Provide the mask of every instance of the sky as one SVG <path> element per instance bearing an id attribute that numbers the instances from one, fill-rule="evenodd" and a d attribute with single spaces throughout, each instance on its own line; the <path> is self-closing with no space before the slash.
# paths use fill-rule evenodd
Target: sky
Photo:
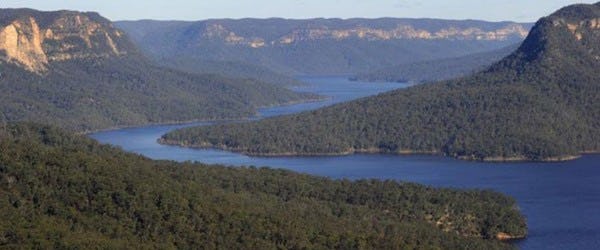
<path id="1" fill-rule="evenodd" d="M 114 21 L 123 20 L 155 19 L 160 20 L 201 20 L 215 18 L 243 18 L 247 17 L 264 18 L 274 17 L 293 18 L 314 18 L 318 17 L 333 18 L 342 18 L 363 17 L 367 18 L 388 17 L 398 17 L 417 18 L 422 17 L 452 19 L 473 19 L 493 21 L 507 21 L 532 22 L 551 13 L 561 7 L 576 3 L 593 3 L 600 0 L 580 0 L 576 1 L 568 0 L 0 0 L 0 8 L 19 8 L 23 7 L 44 10 L 57 10 L 64 9 L 84 11 L 95 11 Z"/>

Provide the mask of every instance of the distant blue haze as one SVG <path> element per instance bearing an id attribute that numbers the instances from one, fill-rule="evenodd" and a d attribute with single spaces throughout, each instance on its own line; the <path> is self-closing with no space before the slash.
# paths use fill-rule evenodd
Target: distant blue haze
<path id="1" fill-rule="evenodd" d="M 576 3 L 593 3 L 597 0 L 446 0 L 251 0 L 131 0 L 125 1 L 117 0 L 1 0 L 0 8 L 10 8 L 25 7 L 43 10 L 67 9 L 98 12 L 112 20 L 127 20 L 148 19 L 171 20 L 198 20 L 214 18 L 233 18 L 256 17 L 261 18 L 274 17 L 297 18 L 332 17 L 346 18 L 357 17 L 425 17 L 449 19 L 474 19 L 494 21 L 509 20 L 523 22 L 532 22 L 543 16 L 547 15 L 561 7 Z"/>

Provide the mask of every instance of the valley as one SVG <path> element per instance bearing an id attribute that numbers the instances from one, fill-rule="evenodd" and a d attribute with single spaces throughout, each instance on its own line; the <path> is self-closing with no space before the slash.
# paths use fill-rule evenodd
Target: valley
<path id="1" fill-rule="evenodd" d="M 155 161 L 56 128 L 28 123 L 6 125 L 0 131 L 0 210 L 0 246 L 7 248 L 93 248 L 97 247 L 130 248 L 134 245 L 141 248 L 191 248 L 202 246 L 213 248 L 243 248 L 249 246 L 260 248 L 339 248 L 363 246 L 386 248 L 402 245 L 419 247 L 471 245 L 478 248 L 495 249 L 510 249 L 509 245 L 496 239 L 504 235 L 523 237 L 527 231 L 524 219 L 516 207 L 513 199 L 492 191 L 461 191 L 449 189 L 435 189 L 415 184 L 373 180 L 351 181 L 297 174 L 289 171 L 252 167 L 236 168 L 196 163 L 178 163 L 170 161 Z"/>
<path id="2" fill-rule="evenodd" d="M 467 162 L 446 157 L 422 155 L 384 155 L 360 154 L 344 156 L 294 157 L 257 157 L 213 149 L 193 149 L 159 144 L 157 140 L 166 133 L 186 127 L 207 126 L 215 123 L 193 123 L 182 125 L 172 125 L 131 128 L 97 133 L 89 135 L 100 142 L 119 146 L 128 151 L 140 154 L 157 160 L 194 161 L 212 164 L 221 164 L 233 166 L 268 166 L 290 170 L 297 172 L 340 179 L 356 180 L 366 178 L 407 181 L 440 187 L 466 189 L 490 189 L 499 191 L 515 198 L 520 209 L 527 218 L 528 230 L 527 238 L 514 243 L 521 249 L 546 249 L 549 244 L 559 249 L 570 248 L 574 246 L 584 249 L 594 248 L 596 239 L 600 232 L 596 226 L 600 220 L 595 208 L 600 206 L 600 188 L 596 183 L 600 175 L 596 162 L 600 159 L 600 155 L 586 155 L 574 161 L 555 163 L 533 163 L 529 162 L 501 163 Z M 333 96 L 330 100 L 321 102 L 261 109 L 259 119 L 294 113 L 305 112 L 330 105 L 335 105 L 336 101 L 346 101 L 379 92 L 411 86 L 399 83 L 373 83 L 349 82 L 343 77 L 302 77 L 301 80 L 307 83 L 297 91 L 311 91 L 320 95 Z M 565 232 L 564 225 L 569 225 L 569 231 Z"/>
<path id="3" fill-rule="evenodd" d="M 321 18 L 297 20 L 273 18 L 271 19 L 242 19 L 238 20 L 220 19 L 193 22 L 163 21 L 148 20 L 116 22 L 116 26 L 127 32 L 143 51 L 167 65 L 174 66 L 182 66 L 181 61 L 194 62 L 184 67 L 196 64 L 205 65 L 215 61 L 223 61 L 231 63 L 260 66 L 285 75 L 350 75 L 394 65 L 462 56 L 469 54 L 494 50 L 520 42 L 525 38 L 532 24 L 528 23 L 443 20 L 444 19 L 413 19 L 391 18 L 365 19 L 325 19 Z M 238 75 L 239 69 L 234 71 Z"/>
<path id="4" fill-rule="evenodd" d="M 185 146 L 219 148 L 251 155 L 275 156 L 304 155 L 344 155 L 363 152 L 402 154 L 406 152 L 443 155 L 468 160 L 491 161 L 554 161 L 571 160 L 586 152 L 598 152 L 600 148 L 600 105 L 599 76 L 595 69 L 600 67 L 597 40 L 600 36 L 596 25 L 600 12 L 599 5 L 574 5 L 558 10 L 553 14 L 538 21 L 520 47 L 502 60 L 475 74 L 450 80 L 423 84 L 310 112 L 272 118 L 250 123 L 228 124 L 181 129 L 164 135 L 161 139 L 164 143 Z"/>
<path id="5" fill-rule="evenodd" d="M 115 28 L 111 22 L 96 13 L 85 13 L 69 11 L 43 12 L 30 9 L 2 9 L 0 13 L 0 24 L 5 25 L 0 31 L 0 118 L 3 122 L 32 121 L 59 126 L 73 131 L 80 132 L 126 126 L 199 120 L 238 119 L 254 115 L 258 107 L 312 100 L 319 97 L 295 93 L 279 85 L 248 78 L 241 79 L 213 74 L 199 74 L 180 71 L 160 66 L 148 59 L 123 32 Z"/>
<path id="6" fill-rule="evenodd" d="M 141 13 L 137 1 L 121 2 L 117 13 L 111 3 L 22 2 L 7 0 L 0 9 L 0 232 L 0 248 L 65 249 L 194 249 L 598 249 L 600 194 L 598 161 L 600 149 L 600 3 L 568 5 L 559 9 L 551 4 L 525 2 L 509 6 L 496 0 L 465 5 L 432 1 L 383 3 L 320 1 L 318 7 L 304 1 L 260 0 L 250 9 L 231 7 L 248 5 L 235 1 L 170 2 L 168 7 L 147 1 Z M 477 17 L 496 21 L 473 20 Z"/>

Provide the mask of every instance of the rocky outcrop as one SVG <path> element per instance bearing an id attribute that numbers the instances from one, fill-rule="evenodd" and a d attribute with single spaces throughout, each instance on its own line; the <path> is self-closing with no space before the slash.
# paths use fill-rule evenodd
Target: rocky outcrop
<path id="1" fill-rule="evenodd" d="M 330 29 L 326 28 L 314 29 L 296 30 L 289 34 L 271 43 L 288 44 L 299 41 L 306 41 L 328 39 L 336 40 L 357 39 L 362 39 L 372 41 L 410 39 L 435 40 L 439 39 L 462 40 L 506 40 L 512 36 L 517 36 L 523 38 L 527 37 L 528 31 L 523 25 L 512 24 L 498 30 L 486 31 L 476 27 L 466 28 L 449 27 L 432 32 L 424 29 L 417 29 L 410 25 L 400 25 L 393 29 L 379 29 L 359 27 L 348 29 Z"/>
<path id="2" fill-rule="evenodd" d="M 585 31 L 594 30 L 600 30 L 600 18 L 592 18 L 590 19 L 582 20 L 578 22 L 570 22 L 564 19 L 558 19 L 553 21 L 554 27 L 566 27 L 567 30 L 574 35 L 577 40 L 579 41 L 583 39 L 584 33 Z"/>
<path id="3" fill-rule="evenodd" d="M 34 18 L 30 17 L 25 21 L 15 21 L 9 25 L 4 27 L 0 31 L 0 51 L 4 52 L 5 60 L 15 62 L 21 64 L 28 70 L 37 72 L 45 70 L 48 59 L 42 47 L 42 45 L 45 35 L 40 31 L 39 27 Z"/>
<path id="4" fill-rule="evenodd" d="M 506 241 L 522 239 L 526 238 L 526 235 L 511 235 L 507 233 L 501 232 L 500 232 L 496 234 L 496 238 L 497 240 Z"/>
<path id="5" fill-rule="evenodd" d="M 7 24 L 0 28 L 0 59 L 17 64 L 32 72 L 41 73 L 47 70 L 48 64 L 54 61 L 62 61 L 77 58 L 84 58 L 118 56 L 126 54 L 126 49 L 119 48 L 118 41 L 123 35 L 119 30 L 115 29 L 109 24 L 96 21 L 82 13 L 70 12 L 61 12 L 49 21 L 45 20 L 42 26 L 35 15 L 19 16 L 13 20 L 3 20 Z"/>
<path id="6" fill-rule="evenodd" d="M 371 41 L 402 40 L 400 39 L 419 40 L 439 40 L 443 39 L 452 40 L 472 40 L 495 41 L 504 41 L 514 37 L 522 39 L 528 35 L 528 28 L 523 25 L 512 23 L 500 28 L 491 30 L 484 30 L 483 28 L 475 27 L 462 28 L 458 27 L 450 26 L 436 30 L 429 30 L 416 28 L 411 25 L 398 25 L 394 28 L 385 29 L 383 28 L 374 28 L 358 26 L 350 28 L 332 28 L 327 26 L 300 28 L 296 28 L 274 40 L 258 37 L 244 37 L 230 30 L 222 24 L 214 23 L 207 26 L 201 36 L 206 39 L 221 41 L 229 45 L 238 45 L 255 48 L 259 48 L 267 46 L 286 45 L 299 42 L 325 40 L 330 40 L 341 41 L 351 39 L 355 39 Z"/>

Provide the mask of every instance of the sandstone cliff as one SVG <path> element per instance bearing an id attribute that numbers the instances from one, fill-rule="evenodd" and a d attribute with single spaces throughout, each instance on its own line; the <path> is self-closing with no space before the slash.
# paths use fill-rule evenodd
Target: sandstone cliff
<path id="1" fill-rule="evenodd" d="M 131 46 L 126 39 L 122 39 L 123 33 L 112 26 L 109 21 L 100 17 L 94 13 L 85 13 L 65 11 L 55 12 L 41 12 L 25 9 L 16 9 L 14 10 L 3 10 L 6 14 L 0 18 L 0 59 L 4 61 L 19 65 L 32 72 L 41 73 L 46 71 L 49 64 L 55 61 L 63 61 L 78 58 L 108 57 L 126 55 Z"/>

